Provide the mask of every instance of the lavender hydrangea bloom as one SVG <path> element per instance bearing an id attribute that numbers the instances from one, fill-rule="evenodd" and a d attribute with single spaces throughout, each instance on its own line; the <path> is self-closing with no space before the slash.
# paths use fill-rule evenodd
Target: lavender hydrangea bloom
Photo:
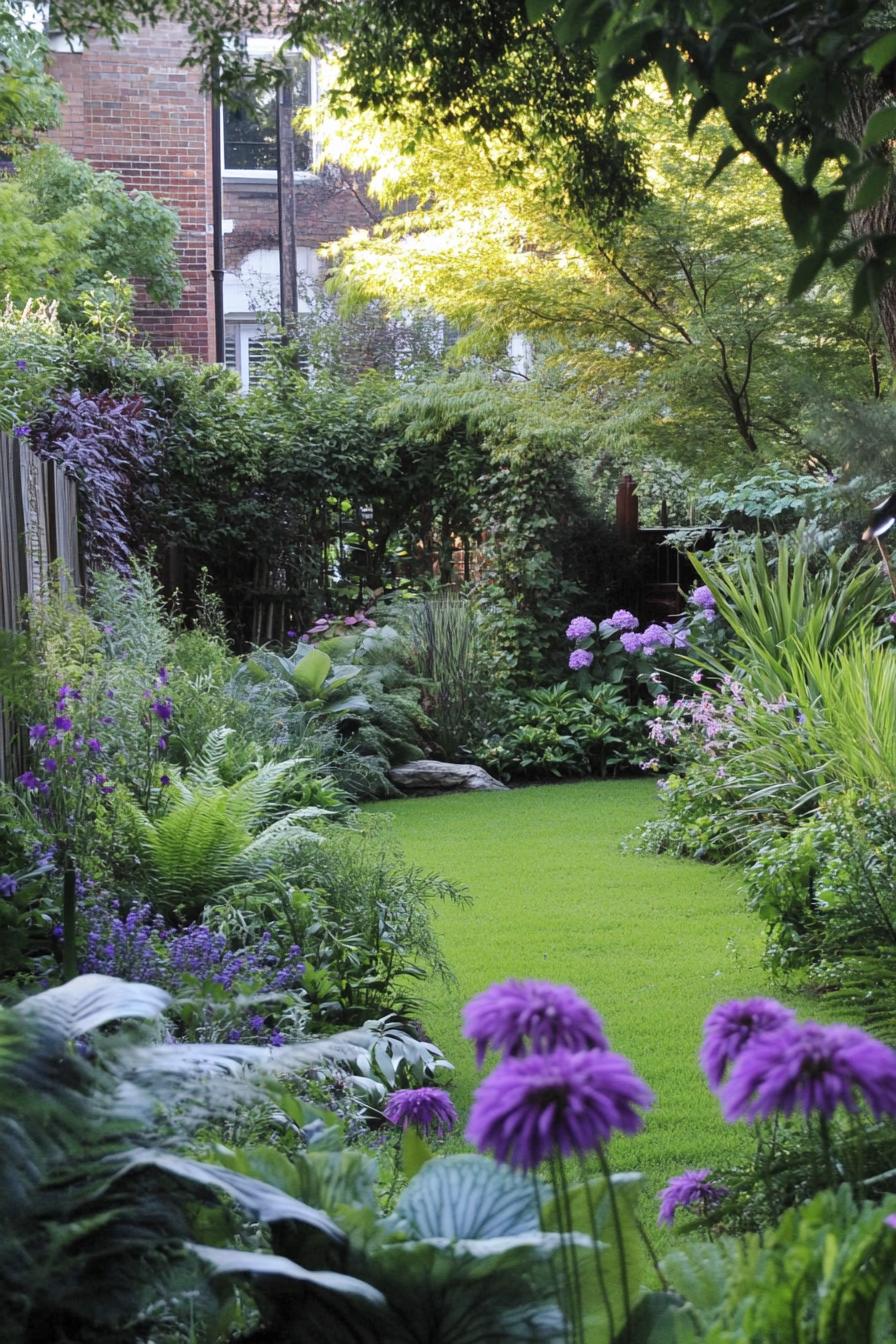
<path id="1" fill-rule="evenodd" d="M 641 653 L 643 645 L 643 635 L 633 632 L 625 632 L 620 636 L 620 641 L 625 652 L 632 654 Z"/>
<path id="2" fill-rule="evenodd" d="M 404 1130 L 412 1128 L 425 1137 L 432 1133 L 441 1138 L 453 1128 L 457 1121 L 457 1113 L 449 1095 L 442 1089 L 435 1087 L 423 1087 L 416 1089 L 406 1089 L 393 1092 L 386 1101 L 383 1112 L 386 1119 L 392 1124 Z"/>
<path id="3" fill-rule="evenodd" d="M 568 664 L 570 669 L 575 671 L 582 670 L 591 666 L 593 662 L 593 655 L 590 651 L 583 649 L 574 649 L 569 657 Z"/>
<path id="4" fill-rule="evenodd" d="M 701 585 L 694 590 L 689 596 L 688 601 L 692 604 L 704 610 L 711 610 L 715 608 L 715 599 L 709 587 L 705 585 Z"/>
<path id="5" fill-rule="evenodd" d="M 677 1208 L 700 1204 L 702 1213 L 727 1196 L 729 1192 L 725 1187 L 712 1184 L 709 1179 L 711 1173 L 708 1168 L 687 1171 L 671 1179 L 660 1195 L 660 1210 L 657 1223 L 672 1226 Z"/>
<path id="6" fill-rule="evenodd" d="M 556 1152 L 563 1156 L 593 1152 L 608 1141 L 614 1130 L 633 1135 L 643 1127 L 643 1119 L 635 1107 L 648 1108 L 653 1099 L 650 1089 L 634 1073 L 628 1060 L 613 1052 L 596 1050 L 572 1051 L 561 1048 L 548 1055 L 535 1054 L 521 1059 L 507 1058 L 481 1083 L 473 1103 L 465 1136 L 481 1151 L 492 1151 L 497 1159 L 521 1170 L 532 1170 Z"/>
<path id="7" fill-rule="evenodd" d="M 793 1012 L 774 999 L 756 997 L 745 1000 L 727 1001 L 716 1005 L 705 1020 L 703 1042 L 700 1054 L 701 1065 L 711 1087 L 715 1089 L 721 1084 L 728 1065 L 735 1062 L 749 1042 L 759 1035 L 779 1029 L 795 1021 Z"/>
<path id="8" fill-rule="evenodd" d="M 648 657 L 652 656 L 658 647 L 669 647 L 673 641 L 673 636 L 665 626 L 654 623 L 646 628 L 641 636 L 643 653 Z"/>
<path id="9" fill-rule="evenodd" d="M 632 631 L 637 630 L 639 623 L 638 618 L 626 609 L 619 609 L 612 614 L 610 621 L 614 628 L 619 631 Z"/>
<path id="10" fill-rule="evenodd" d="M 481 1066 L 488 1049 L 493 1048 L 511 1056 L 525 1055 L 530 1049 L 534 1053 L 548 1053 L 562 1046 L 568 1050 L 609 1049 L 602 1021 L 597 1011 L 570 987 L 544 981 L 512 979 L 493 985 L 473 998 L 465 1007 L 463 1033 L 476 1044 L 477 1064 Z"/>
<path id="11" fill-rule="evenodd" d="M 776 1031 L 755 1038 L 737 1060 L 722 1095 L 725 1120 L 753 1120 L 777 1113 L 790 1114 L 799 1108 L 807 1115 L 814 1111 L 829 1117 L 840 1105 L 854 1113 L 862 1099 L 875 1117 L 896 1116 L 896 1051 L 858 1029 L 843 1025 L 825 1026 L 810 1022 L 802 1024 L 792 1023 Z"/>
<path id="12" fill-rule="evenodd" d="M 594 634 L 597 628 L 594 622 L 588 618 L 583 616 L 579 616 L 572 619 L 566 631 L 567 638 L 571 640 L 587 638 Z"/>

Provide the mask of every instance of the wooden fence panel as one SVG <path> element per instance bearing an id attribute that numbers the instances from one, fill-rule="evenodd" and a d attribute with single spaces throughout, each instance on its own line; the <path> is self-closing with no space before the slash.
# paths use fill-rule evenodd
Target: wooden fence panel
<path id="1" fill-rule="evenodd" d="M 51 567 L 58 563 L 62 583 L 81 592 L 82 576 L 78 537 L 77 485 L 57 463 L 42 462 L 25 442 L 0 432 L 0 629 L 15 630 L 21 627 L 23 599 L 39 600 L 47 590 Z M 19 770 L 9 719 L 0 706 L 0 777 L 8 779 Z"/>

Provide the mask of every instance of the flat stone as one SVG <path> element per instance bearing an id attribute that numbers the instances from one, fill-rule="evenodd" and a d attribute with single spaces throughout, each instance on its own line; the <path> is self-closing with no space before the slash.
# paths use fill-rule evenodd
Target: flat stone
<path id="1" fill-rule="evenodd" d="M 483 790 L 503 790 L 507 787 L 479 766 L 424 759 L 396 766 L 388 772 L 388 778 L 399 789 L 406 792 L 425 792 L 432 793 L 448 791 Z"/>

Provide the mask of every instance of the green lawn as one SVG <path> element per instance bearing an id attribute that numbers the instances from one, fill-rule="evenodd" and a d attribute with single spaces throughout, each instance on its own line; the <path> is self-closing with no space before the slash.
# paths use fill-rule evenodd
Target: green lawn
<path id="1" fill-rule="evenodd" d="M 472 1049 L 460 1034 L 460 1008 L 473 993 L 507 976 L 544 978 L 573 985 L 602 1013 L 612 1047 L 627 1055 L 657 1094 L 642 1136 L 617 1139 L 610 1157 L 616 1169 L 642 1170 L 653 1193 L 682 1168 L 720 1164 L 745 1151 L 747 1133 L 724 1124 L 697 1064 L 702 1021 L 716 1000 L 768 991 L 760 964 L 761 930 L 742 904 L 736 871 L 691 862 L 621 853 L 618 841 L 657 811 L 653 780 L 569 783 L 494 793 L 469 793 L 375 805 L 376 812 L 392 811 L 396 835 L 410 861 L 467 887 L 475 902 L 470 908 L 440 908 L 437 917 L 440 939 L 459 983 L 453 988 L 431 985 L 425 1017 L 426 1028 L 457 1068 L 452 1090 L 459 1110 L 466 1111 L 477 1078 Z"/>

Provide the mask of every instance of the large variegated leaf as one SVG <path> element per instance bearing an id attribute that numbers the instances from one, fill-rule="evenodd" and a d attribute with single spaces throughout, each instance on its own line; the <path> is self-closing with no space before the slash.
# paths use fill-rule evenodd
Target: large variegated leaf
<path id="1" fill-rule="evenodd" d="M 326 1214 L 277 1188 L 251 1176 L 229 1170 L 223 1167 L 159 1151 L 136 1149 L 127 1154 L 126 1161 L 118 1174 L 119 1178 L 137 1169 L 152 1168 L 204 1189 L 214 1189 L 229 1196 L 255 1219 L 267 1223 L 286 1221 L 303 1223 L 324 1233 L 334 1241 L 343 1242 L 346 1238 L 335 1222 Z"/>
<path id="2" fill-rule="evenodd" d="M 539 1231 L 539 1214 L 534 1190 L 530 1180 L 481 1156 L 466 1154 L 447 1157 L 425 1165 L 404 1190 L 395 1212 L 416 1235 L 422 1238 L 472 1239 L 512 1237 L 522 1233 Z"/>
<path id="3" fill-rule="evenodd" d="M 364 1281 L 351 1276 L 329 1271 L 304 1269 L 293 1261 L 281 1256 L 267 1255 L 188 1243 L 186 1247 L 205 1262 L 216 1275 L 256 1277 L 260 1276 L 293 1280 L 305 1286 L 364 1299 L 369 1305 L 385 1306 L 385 1300 L 380 1292 Z"/>
<path id="4" fill-rule="evenodd" d="M 63 1037 L 71 1039 L 87 1033 L 114 1021 L 131 1018 L 153 1018 L 159 1016 L 170 1002 L 170 995 L 160 988 L 142 983 L 132 983 L 110 976 L 91 974 L 80 976 L 61 986 L 44 991 L 23 1000 L 15 1006 L 15 1011 L 40 1021 Z"/>
<path id="5" fill-rule="evenodd" d="M 183 1043 L 174 1048 L 169 1045 L 143 1045 L 132 1048 L 119 1060 L 119 1070 L 138 1082 L 149 1084 L 155 1079 L 175 1078 L 219 1073 L 237 1076 L 247 1069 L 272 1075 L 296 1073 L 327 1060 L 354 1060 L 360 1050 L 367 1049 L 371 1042 L 371 1033 L 359 1028 L 319 1040 L 298 1043 L 275 1048 L 237 1043 Z"/>

